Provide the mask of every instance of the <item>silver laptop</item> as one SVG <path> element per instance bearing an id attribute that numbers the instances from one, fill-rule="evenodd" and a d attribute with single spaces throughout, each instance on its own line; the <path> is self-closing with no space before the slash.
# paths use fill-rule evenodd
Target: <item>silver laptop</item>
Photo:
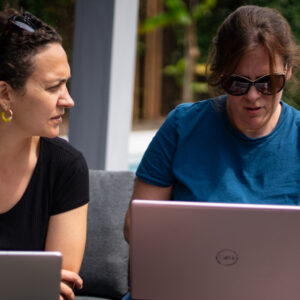
<path id="1" fill-rule="evenodd" d="M 130 259 L 131 293 L 133 299 L 164 300 L 203 300 L 300 300 L 300 207 L 296 206 L 255 205 L 165 201 L 133 200 L 131 208 Z"/>
<path id="2" fill-rule="evenodd" d="M 62 255 L 58 252 L 37 252 L 5 251 L 0 251 L 0 299 L 11 300 L 58 300 L 60 291 L 60 274 L 62 262 Z"/>

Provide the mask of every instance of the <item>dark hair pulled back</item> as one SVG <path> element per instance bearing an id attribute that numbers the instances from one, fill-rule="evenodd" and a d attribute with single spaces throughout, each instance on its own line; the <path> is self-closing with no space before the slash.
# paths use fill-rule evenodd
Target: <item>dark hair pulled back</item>
<path id="1" fill-rule="evenodd" d="M 23 15 L 15 9 L 9 8 L 0 12 L 0 80 L 7 82 L 16 90 L 21 90 L 25 85 L 28 77 L 30 77 L 34 70 L 34 62 L 33 57 L 50 43 L 62 43 L 62 39 L 55 29 L 41 21 L 41 20 L 29 13 L 25 13 L 30 16 L 30 20 L 36 29 L 34 32 L 30 32 L 17 28 L 4 32 L 9 18 L 15 15 Z"/>
<path id="2" fill-rule="evenodd" d="M 268 50 L 269 57 L 270 70 L 272 74 L 275 66 L 275 55 L 279 55 L 283 63 L 286 67 L 290 67 L 296 70 L 299 66 L 299 49 L 295 42 L 289 25 L 285 18 L 276 10 L 271 8 L 252 5 L 246 5 L 240 7 L 228 16 L 220 26 L 216 36 L 214 37 L 207 65 L 207 77 L 208 83 L 212 86 L 219 86 L 222 79 L 222 75 L 228 75 L 232 74 L 238 65 L 242 57 L 246 52 L 254 49 L 259 46 L 263 46 Z"/>

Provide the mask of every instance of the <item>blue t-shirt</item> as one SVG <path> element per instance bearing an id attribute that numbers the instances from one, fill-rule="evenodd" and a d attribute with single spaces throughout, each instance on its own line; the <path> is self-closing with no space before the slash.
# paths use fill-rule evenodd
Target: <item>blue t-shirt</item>
<path id="1" fill-rule="evenodd" d="M 171 199 L 193 201 L 279 204 L 298 204 L 300 200 L 300 112 L 281 101 L 282 111 L 277 126 L 269 135 L 258 138 L 249 138 L 234 128 L 228 120 L 225 107 L 226 98 L 219 100 L 213 99 L 180 105 L 171 112 L 151 142 L 138 168 L 136 175 L 140 180 L 153 185 L 162 187 L 173 186 L 173 195 Z"/>

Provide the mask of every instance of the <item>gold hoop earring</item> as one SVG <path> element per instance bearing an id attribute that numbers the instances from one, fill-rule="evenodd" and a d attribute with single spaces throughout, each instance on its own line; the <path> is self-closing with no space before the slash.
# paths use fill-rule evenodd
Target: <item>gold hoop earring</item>
<path id="1" fill-rule="evenodd" d="M 7 111 L 3 111 L 1 114 L 1 117 L 4 122 L 9 122 L 11 121 L 13 117 L 13 113 L 11 109 L 10 109 L 6 112 Z M 9 116 L 7 117 L 6 118 L 6 113 L 9 113 Z"/>

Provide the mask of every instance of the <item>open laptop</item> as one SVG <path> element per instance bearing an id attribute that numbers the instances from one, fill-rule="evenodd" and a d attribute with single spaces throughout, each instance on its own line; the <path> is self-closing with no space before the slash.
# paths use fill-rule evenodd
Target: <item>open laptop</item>
<path id="1" fill-rule="evenodd" d="M 4 251 L 0 251 L 0 299 L 11 300 L 58 300 L 60 291 L 60 274 L 62 262 L 62 255 L 58 252 L 50 252 Z"/>
<path id="2" fill-rule="evenodd" d="M 300 300 L 300 207 L 296 206 L 231 204 L 165 201 L 133 200 L 131 207 L 130 259 L 131 294 L 133 299 L 162 300 L 269 300 Z"/>

